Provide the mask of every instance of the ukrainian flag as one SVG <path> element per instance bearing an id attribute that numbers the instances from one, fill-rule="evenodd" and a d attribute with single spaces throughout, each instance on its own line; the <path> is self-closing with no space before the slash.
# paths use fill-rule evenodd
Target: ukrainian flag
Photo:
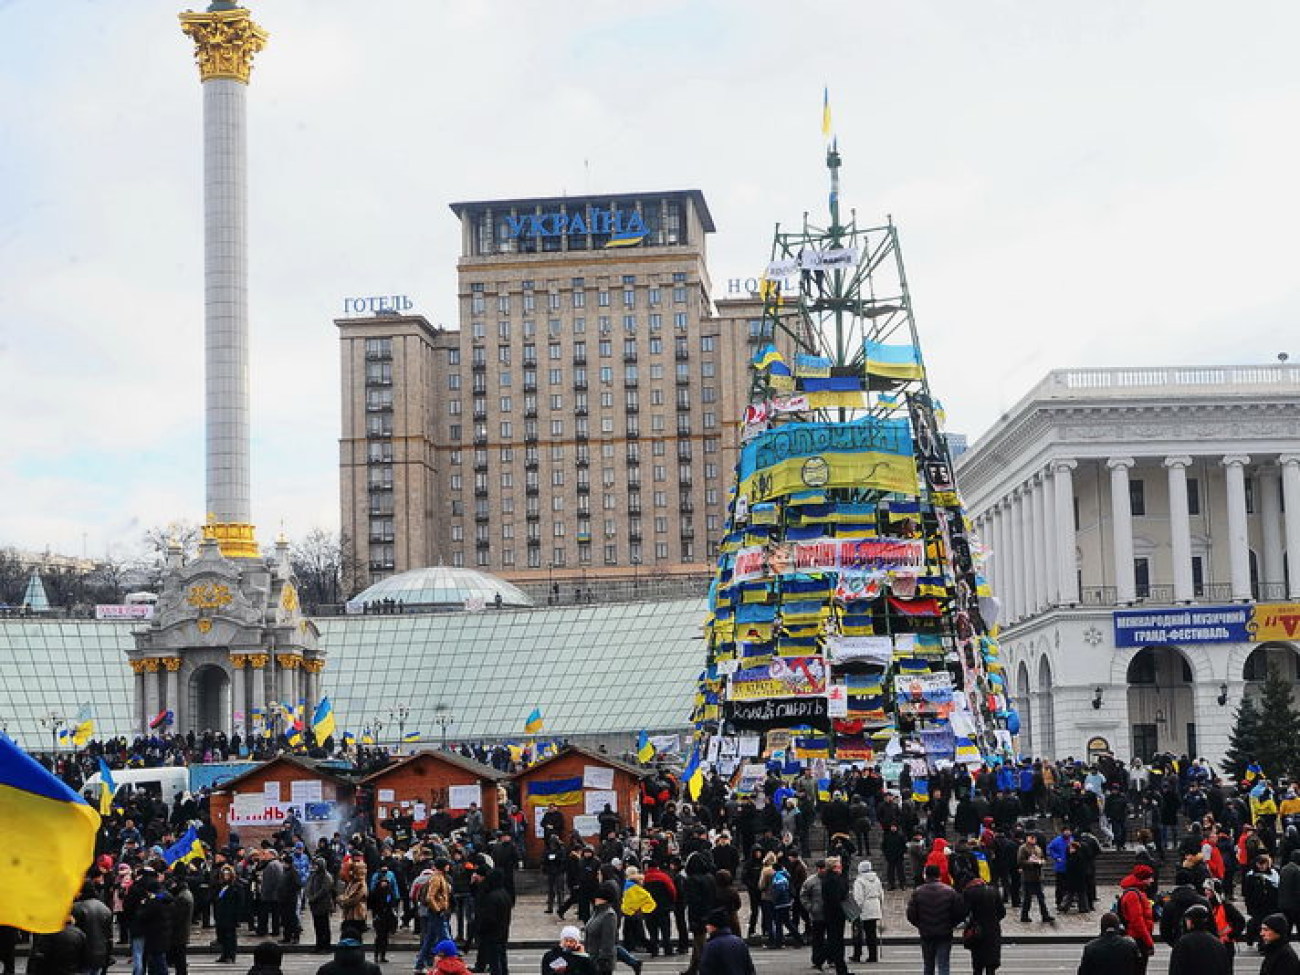
<path id="1" fill-rule="evenodd" d="M 655 747 L 649 740 L 648 732 L 644 729 L 639 733 L 637 752 L 638 761 L 644 764 L 650 762 L 654 757 L 656 753 Z"/>
<path id="2" fill-rule="evenodd" d="M 317 706 L 314 712 L 312 720 L 312 729 L 318 743 L 323 743 L 326 739 L 336 735 L 336 722 L 331 703 L 328 697 L 324 697 Z"/>
<path id="3" fill-rule="evenodd" d="M 541 733 L 544 729 L 544 724 L 541 710 L 536 706 L 527 718 L 525 725 L 525 732 L 528 734 L 536 734 Z"/>
<path id="4" fill-rule="evenodd" d="M 301 729 L 295 725 L 288 730 L 287 735 L 287 740 L 291 747 L 296 748 L 301 747 L 304 742 L 304 737 Z"/>
<path id="5" fill-rule="evenodd" d="M 697 800 L 704 783 L 704 777 L 700 759 L 698 742 L 693 748 L 683 773 L 683 780 L 687 785 L 692 800 Z"/>
<path id="6" fill-rule="evenodd" d="M 830 139 L 832 131 L 832 120 L 831 109 L 829 103 L 829 96 L 828 87 L 824 87 L 823 107 L 821 127 L 824 139 Z"/>
<path id="7" fill-rule="evenodd" d="M 775 364 L 785 365 L 784 359 L 774 344 L 769 343 L 756 352 L 752 360 L 752 365 L 759 371 L 768 370 Z M 784 375 L 789 374 L 787 365 Z"/>
<path id="8" fill-rule="evenodd" d="M 0 833 L 6 850 L 0 860 L 0 923 L 37 933 L 55 933 L 62 930 L 87 868 L 91 865 L 100 817 L 83 799 L 17 747 L 13 741 L 0 734 Z"/>
<path id="9" fill-rule="evenodd" d="M 178 862 L 185 862 L 197 859 L 203 859 L 205 855 L 195 827 L 191 826 L 174 844 L 163 851 L 163 858 L 169 867 Z"/>
<path id="10" fill-rule="evenodd" d="M 105 760 L 101 757 L 98 761 L 101 783 L 99 801 L 99 811 L 102 817 L 111 814 L 112 800 L 117 789 L 117 785 Z"/>
<path id="11" fill-rule="evenodd" d="M 415 743 L 420 741 L 422 736 L 419 732 L 404 733 L 402 740 L 406 743 Z"/>
<path id="12" fill-rule="evenodd" d="M 915 346 L 910 344 L 888 344 L 867 340 L 864 344 L 867 374 L 881 377 L 901 379 L 920 379 L 924 373 L 919 352 Z"/>
<path id="13" fill-rule="evenodd" d="M 577 805 L 583 801 L 582 776 L 544 781 L 533 781 L 528 786 L 528 800 L 560 806 Z"/>
<path id="14" fill-rule="evenodd" d="M 345 730 L 342 737 L 343 746 L 350 747 L 356 744 L 356 734 Z"/>

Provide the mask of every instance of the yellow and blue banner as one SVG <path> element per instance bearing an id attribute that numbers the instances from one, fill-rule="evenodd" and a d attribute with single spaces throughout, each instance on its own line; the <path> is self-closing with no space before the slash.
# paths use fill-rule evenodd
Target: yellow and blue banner
<path id="1" fill-rule="evenodd" d="M 643 729 L 639 734 L 638 740 L 637 753 L 638 761 L 644 764 L 649 762 L 654 758 L 656 751 L 655 746 L 649 741 L 648 731 Z"/>
<path id="2" fill-rule="evenodd" d="M 583 792 L 581 775 L 569 778 L 530 782 L 528 786 L 528 800 L 559 806 L 576 805 L 582 802 Z"/>
<path id="3" fill-rule="evenodd" d="M 99 811 L 101 816 L 106 816 L 110 814 L 112 806 L 112 800 L 117 789 L 117 784 L 106 761 L 101 757 L 98 761 L 98 769 L 101 781 L 99 801 Z"/>
<path id="4" fill-rule="evenodd" d="M 91 865 L 100 817 L 86 801 L 20 749 L 12 740 L 0 733 L 0 833 L 6 850 L 0 860 L 0 923 L 37 933 L 55 933 L 62 930 L 87 868 Z"/>
<path id="5" fill-rule="evenodd" d="M 832 133 L 832 120 L 831 109 L 829 103 L 829 95 L 828 86 L 824 86 L 821 127 L 823 138 L 829 140 Z"/>
<path id="6" fill-rule="evenodd" d="M 683 781 L 687 784 L 688 790 L 692 800 L 697 800 L 704 783 L 704 777 L 700 759 L 699 746 L 697 742 L 693 748 L 683 772 Z"/>
<path id="7" fill-rule="evenodd" d="M 205 854 L 195 827 L 191 825 L 184 834 L 173 844 L 163 851 L 163 859 L 169 867 L 178 862 L 184 862 L 204 858 Z"/>
<path id="8" fill-rule="evenodd" d="M 408 732 L 403 735 L 402 741 L 405 743 L 416 743 L 421 741 L 422 735 L 418 732 Z"/>
<path id="9" fill-rule="evenodd" d="M 866 362 L 865 370 L 867 374 L 884 378 L 907 379 L 920 379 L 924 373 L 918 348 L 911 344 L 887 344 L 868 340 L 863 344 Z"/>
<path id="10" fill-rule="evenodd" d="M 336 732 L 336 721 L 331 702 L 327 695 L 318 704 L 312 717 L 312 730 L 318 743 L 323 743 L 326 739 L 334 736 Z"/>
<path id="11" fill-rule="evenodd" d="M 541 733 L 544 729 L 544 723 L 541 708 L 535 707 L 529 715 L 525 723 L 525 732 L 528 734 L 536 734 Z"/>

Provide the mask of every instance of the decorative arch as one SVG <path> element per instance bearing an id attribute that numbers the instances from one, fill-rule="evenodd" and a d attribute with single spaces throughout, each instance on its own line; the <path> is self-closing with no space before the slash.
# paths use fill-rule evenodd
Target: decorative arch
<path id="1" fill-rule="evenodd" d="M 1028 664 L 1022 659 L 1017 666 L 1014 689 L 1016 708 L 1021 723 L 1020 737 L 1020 752 L 1031 756 L 1035 754 L 1034 743 L 1034 723 L 1032 713 L 1032 689 Z"/>
<path id="2" fill-rule="evenodd" d="M 1051 663 L 1047 653 L 1039 657 L 1037 668 L 1037 680 L 1038 712 L 1035 717 L 1036 729 L 1035 743 L 1038 751 L 1043 757 L 1056 758 L 1053 676 Z"/>
<path id="3" fill-rule="evenodd" d="M 1169 645 L 1154 645 L 1139 648 L 1125 662 L 1123 681 L 1127 688 L 1127 701 L 1133 756 L 1148 762 L 1157 753 L 1192 754 L 1198 749 L 1196 703 L 1193 687 L 1197 682 L 1210 679 L 1208 659 L 1202 654 L 1192 655 L 1180 647 Z"/>
<path id="4" fill-rule="evenodd" d="M 1300 650 L 1294 644 L 1278 641 L 1260 644 L 1252 649 L 1243 662 L 1240 675 L 1241 680 L 1245 682 L 1244 695 L 1255 698 L 1260 694 L 1269 666 L 1276 667 L 1283 678 L 1293 685 L 1300 683 Z"/>
<path id="5" fill-rule="evenodd" d="M 226 668 L 216 663 L 206 663 L 194 668 L 188 679 L 187 708 L 181 730 L 200 733 L 207 730 L 231 733 L 231 680 Z"/>

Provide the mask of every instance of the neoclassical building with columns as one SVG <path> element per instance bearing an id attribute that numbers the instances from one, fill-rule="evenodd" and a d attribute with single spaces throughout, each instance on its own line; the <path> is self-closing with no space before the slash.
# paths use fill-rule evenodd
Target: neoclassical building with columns
<path id="1" fill-rule="evenodd" d="M 1288 554 L 1300 553 L 1300 366 L 1280 364 L 1253 366 L 1064 369 L 1052 371 L 957 461 L 958 482 L 986 554 L 986 569 L 999 603 L 1009 691 L 1021 716 L 1021 752 L 1058 758 L 1108 750 L 1125 759 L 1167 752 L 1222 758 L 1235 710 L 1244 694 L 1255 694 L 1270 664 L 1295 683 L 1300 645 L 1300 572 L 1288 566 Z"/>

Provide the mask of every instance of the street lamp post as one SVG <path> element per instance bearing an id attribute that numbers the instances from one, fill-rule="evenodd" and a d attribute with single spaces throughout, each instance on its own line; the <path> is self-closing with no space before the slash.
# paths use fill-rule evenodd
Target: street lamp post
<path id="1" fill-rule="evenodd" d="M 381 717 L 376 716 L 370 723 L 374 730 L 375 743 L 377 747 L 382 747 L 382 730 L 386 724 Z"/>
<path id="2" fill-rule="evenodd" d="M 399 730 L 399 754 L 405 742 L 405 734 L 404 730 L 406 721 L 410 713 L 410 706 L 400 703 L 390 709 L 389 713 L 390 725 L 393 720 L 396 720 Z"/>
<path id="3" fill-rule="evenodd" d="M 38 719 L 40 724 L 51 731 L 52 738 L 53 750 L 57 753 L 59 749 L 58 739 L 60 731 L 66 723 L 64 718 L 56 712 L 50 711 Z"/>
<path id="4" fill-rule="evenodd" d="M 447 728 L 454 720 L 451 714 L 449 705 L 442 703 L 438 703 L 434 709 L 435 713 L 434 720 L 435 724 L 440 728 L 441 736 L 441 750 L 447 751 Z"/>

